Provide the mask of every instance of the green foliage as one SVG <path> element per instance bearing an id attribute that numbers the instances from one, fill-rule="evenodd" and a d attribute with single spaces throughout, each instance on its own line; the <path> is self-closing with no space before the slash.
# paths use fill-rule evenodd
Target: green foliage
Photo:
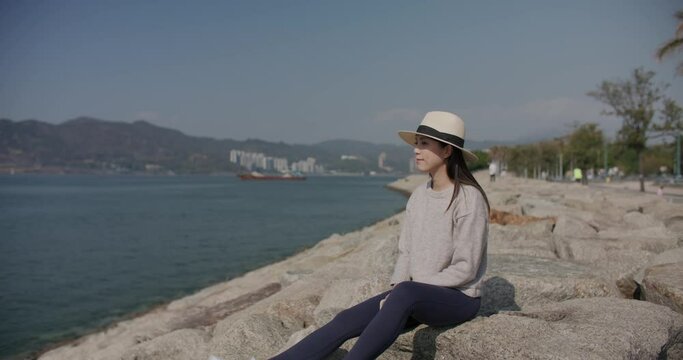
<path id="1" fill-rule="evenodd" d="M 585 170 L 589 168 L 597 168 L 601 162 L 600 156 L 603 150 L 603 135 L 597 124 L 593 123 L 587 123 L 579 125 L 569 137 L 568 146 L 568 152 L 573 160 L 575 166 Z"/>
<path id="2" fill-rule="evenodd" d="M 660 137 L 664 136 L 675 137 L 683 128 L 683 109 L 673 100 L 669 98 L 665 98 L 663 101 L 664 106 L 660 113 L 661 124 L 653 124 L 653 131 L 657 134 L 652 137 Z"/>
<path id="3" fill-rule="evenodd" d="M 618 141 L 633 149 L 638 153 L 642 152 L 646 147 L 646 143 L 651 126 L 652 120 L 655 114 L 655 106 L 662 97 L 662 92 L 667 86 L 659 86 L 653 83 L 654 71 L 646 71 L 640 67 L 633 71 L 632 78 L 627 80 L 604 81 L 599 85 L 597 90 L 586 93 L 609 107 L 607 110 L 603 110 L 603 114 L 616 116 L 623 120 L 622 126 L 618 133 Z"/>
<path id="4" fill-rule="evenodd" d="M 675 154 L 675 143 L 670 144 L 660 144 L 649 148 L 643 155 L 645 167 L 645 174 L 659 174 L 662 166 L 666 167 L 669 175 L 673 174 Z"/>
<path id="5" fill-rule="evenodd" d="M 644 158 L 648 139 L 664 136 L 671 136 L 683 130 L 682 110 L 672 99 L 666 98 L 662 93 L 669 85 L 656 85 L 653 81 L 655 73 L 638 68 L 634 70 L 631 80 L 604 81 L 599 85 L 597 90 L 589 92 L 588 95 L 604 103 L 609 108 L 602 113 L 615 116 L 622 119 L 622 126 L 618 133 L 617 141 L 620 146 L 617 152 L 620 156 L 617 160 L 627 171 L 631 172 L 634 156 L 638 164 L 638 172 L 642 175 L 649 171 L 652 160 Z M 662 99 L 663 106 L 660 112 L 660 123 L 653 122 L 657 106 Z M 644 191 L 644 186 L 641 180 L 641 191 Z"/>
<path id="6" fill-rule="evenodd" d="M 656 56 L 660 60 L 669 55 L 680 51 L 683 47 L 683 10 L 680 10 L 675 13 L 675 17 L 678 21 L 678 25 L 675 33 L 675 37 L 668 41 L 657 50 Z M 677 67 L 677 73 L 683 75 L 683 62 L 681 61 Z"/>
<path id="7" fill-rule="evenodd" d="M 470 171 L 472 172 L 483 169 L 488 168 L 488 165 L 490 161 L 489 154 L 483 151 L 477 150 L 473 151 L 472 151 L 476 156 L 477 154 L 478 159 L 477 161 L 467 162 L 467 165 Z"/>
<path id="8" fill-rule="evenodd" d="M 508 170 L 521 175 L 526 171 L 530 176 L 535 172 L 538 177 L 543 170 L 550 176 L 557 176 L 559 171 L 560 159 L 562 159 L 562 166 L 564 171 L 569 170 L 571 165 L 578 166 L 584 169 L 593 168 L 601 168 L 603 164 L 604 149 L 602 132 L 595 123 L 579 124 L 572 133 L 562 138 L 535 143 L 506 147 L 496 147 L 491 150 L 493 156 L 507 165 Z"/>
<path id="9" fill-rule="evenodd" d="M 613 151 L 609 152 L 611 156 L 610 167 L 616 166 L 620 169 L 626 174 L 635 174 L 639 173 L 639 159 L 638 154 L 635 149 L 624 146 L 623 144 L 615 143 L 609 148 Z"/>

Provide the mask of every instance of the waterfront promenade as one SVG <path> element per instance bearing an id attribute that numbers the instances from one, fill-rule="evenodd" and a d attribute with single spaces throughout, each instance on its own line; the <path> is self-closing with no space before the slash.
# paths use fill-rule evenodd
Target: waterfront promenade
<path id="1" fill-rule="evenodd" d="M 683 206 L 653 194 L 602 187 L 505 177 L 489 184 L 487 174 L 478 172 L 477 176 L 488 195 L 495 215 L 490 227 L 488 250 L 489 263 L 481 312 L 475 320 L 453 328 L 432 328 L 421 326 L 403 334 L 380 359 L 466 359 L 593 358 L 612 359 L 635 358 L 682 358 L 683 348 Z M 402 212 L 370 226 L 347 234 L 335 234 L 312 247 L 285 260 L 248 273 L 241 277 L 211 287 L 43 354 L 39 359 L 251 359 L 264 359 L 281 351 L 328 321 L 339 311 L 387 289 L 395 258 L 398 235 L 403 217 Z M 395 182 L 394 187 L 407 192 L 426 178 L 413 177 Z M 340 360 L 355 340 L 350 340 L 330 358 Z"/>

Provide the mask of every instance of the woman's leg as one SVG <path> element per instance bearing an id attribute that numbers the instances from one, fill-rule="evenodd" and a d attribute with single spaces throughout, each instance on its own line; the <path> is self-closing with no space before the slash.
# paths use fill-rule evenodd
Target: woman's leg
<path id="1" fill-rule="evenodd" d="M 358 304 L 337 314 L 333 320 L 315 331 L 287 350 L 271 359 L 272 360 L 308 360 L 323 359 L 333 352 L 347 340 L 358 336 L 377 313 L 379 310 L 379 302 L 386 297 L 389 291 L 387 291 Z"/>
<path id="2" fill-rule="evenodd" d="M 365 360 L 374 359 L 390 346 L 396 339 L 405 326 L 407 319 L 411 316 L 422 323 L 432 326 L 447 326 L 459 324 L 475 317 L 480 307 L 480 299 L 468 297 L 458 290 L 416 282 L 403 282 L 396 285 L 380 310 L 363 330 L 357 342 L 344 359 L 349 360 Z"/>

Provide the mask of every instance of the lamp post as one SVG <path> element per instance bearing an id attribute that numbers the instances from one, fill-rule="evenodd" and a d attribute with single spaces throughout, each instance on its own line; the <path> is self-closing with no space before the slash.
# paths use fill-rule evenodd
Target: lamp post
<path id="1" fill-rule="evenodd" d="M 677 135 L 676 150 L 676 164 L 675 162 L 676 168 L 676 179 L 678 182 L 681 178 L 681 132 L 679 131 Z"/>
<path id="2" fill-rule="evenodd" d="M 604 159 L 604 172 L 605 178 L 607 178 L 608 168 L 607 157 L 608 159 L 608 148 L 607 141 L 605 141 L 604 144 L 604 149 L 603 153 Z"/>

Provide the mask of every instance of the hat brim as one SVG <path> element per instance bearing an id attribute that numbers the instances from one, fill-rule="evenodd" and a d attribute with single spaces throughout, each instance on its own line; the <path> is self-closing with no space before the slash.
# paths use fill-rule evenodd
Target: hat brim
<path id="1" fill-rule="evenodd" d="M 428 137 L 443 143 L 445 143 L 455 147 L 463 151 L 463 154 L 466 159 L 473 162 L 478 160 L 478 156 L 466 149 L 444 140 L 430 135 L 413 131 L 399 131 L 398 134 L 405 142 L 414 147 L 416 140 L 416 135 Z"/>

